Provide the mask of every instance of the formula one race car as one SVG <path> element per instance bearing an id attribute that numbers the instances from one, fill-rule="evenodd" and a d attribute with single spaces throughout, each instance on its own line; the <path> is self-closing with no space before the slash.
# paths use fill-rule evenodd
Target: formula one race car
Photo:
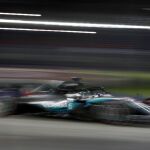
<path id="1" fill-rule="evenodd" d="M 110 94 L 100 87 L 95 87 L 93 88 L 89 87 L 85 87 L 81 82 L 74 80 L 76 81 L 71 81 L 63 82 L 52 88 L 50 93 L 48 97 L 44 98 L 41 94 L 37 96 L 34 92 L 30 95 L 20 97 L 20 98 L 17 102 L 16 112 L 20 114 L 21 113 L 26 113 L 51 116 L 60 117 L 66 117 L 79 119 L 86 120 L 93 120 L 113 122 L 117 122 L 146 123 L 150 123 L 150 107 L 147 105 L 132 98 L 128 97 L 118 97 Z"/>
<path id="2" fill-rule="evenodd" d="M 150 123 L 150 107 L 140 102 L 135 101 L 135 100 L 128 97 L 121 97 L 105 96 L 105 97 L 97 95 L 91 95 L 88 93 L 83 92 L 79 92 L 79 93 L 72 94 L 68 94 L 66 95 L 66 99 L 61 99 L 45 101 L 38 101 L 22 102 L 20 106 L 22 105 L 22 109 L 30 110 L 31 112 L 38 113 L 45 115 L 51 116 L 68 117 L 85 120 L 93 120 L 104 121 L 113 122 L 111 121 L 119 122 L 123 122 L 144 123 Z"/>
<path id="3" fill-rule="evenodd" d="M 137 123 L 150 123 L 150 107 L 147 105 L 132 98 L 128 97 L 120 97 L 114 96 L 105 91 L 100 88 L 80 88 L 80 90 L 78 86 L 78 90 L 69 90 L 69 92 L 65 90 L 57 90 L 56 89 L 54 93 L 51 93 L 51 97 L 47 100 L 39 100 L 41 99 L 35 100 L 23 101 L 23 100 L 18 103 L 19 112 L 26 113 L 31 113 L 43 115 L 53 116 L 74 118 L 84 120 L 94 120 L 112 122 L 116 122 Z M 70 83 L 71 82 L 67 82 L 67 84 Z M 62 92 L 57 92 L 59 91 L 64 91 Z"/>

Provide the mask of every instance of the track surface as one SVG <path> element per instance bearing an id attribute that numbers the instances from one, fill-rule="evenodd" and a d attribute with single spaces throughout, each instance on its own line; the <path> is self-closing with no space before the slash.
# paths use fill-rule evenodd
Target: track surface
<path id="1" fill-rule="evenodd" d="M 150 128 L 146 127 L 139 127 L 107 125 L 98 123 L 73 121 L 58 119 L 52 119 L 46 118 L 42 119 L 38 118 L 26 117 L 18 116 L 20 117 L 9 117 L 0 119 L 0 150 L 107 150 L 111 149 L 116 150 L 142 150 L 140 149 L 149 150 L 150 148 Z"/>

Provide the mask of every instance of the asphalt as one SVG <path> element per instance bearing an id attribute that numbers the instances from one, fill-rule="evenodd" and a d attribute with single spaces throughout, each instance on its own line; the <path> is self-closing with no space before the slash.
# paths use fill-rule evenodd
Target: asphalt
<path id="1" fill-rule="evenodd" d="M 17 116 L 13 117 L 0 118 L 0 150 L 110 150 L 108 149 L 115 150 L 139 150 L 143 149 L 145 150 L 149 150 L 150 144 L 150 128 L 148 127 L 121 126 L 117 125 L 111 125 L 92 122 L 83 122 L 71 120 L 48 118 L 23 117 L 21 116 L 15 117 Z"/>

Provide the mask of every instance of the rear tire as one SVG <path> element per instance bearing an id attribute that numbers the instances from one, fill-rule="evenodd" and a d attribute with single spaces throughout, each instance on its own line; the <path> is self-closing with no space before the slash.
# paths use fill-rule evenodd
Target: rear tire
<path id="1" fill-rule="evenodd" d="M 2 117 L 13 114 L 15 110 L 16 107 L 15 106 L 14 98 L 10 97 L 8 97 L 4 96 L 6 97 L 1 98 L 3 97 L 0 98 L 0 117 Z"/>

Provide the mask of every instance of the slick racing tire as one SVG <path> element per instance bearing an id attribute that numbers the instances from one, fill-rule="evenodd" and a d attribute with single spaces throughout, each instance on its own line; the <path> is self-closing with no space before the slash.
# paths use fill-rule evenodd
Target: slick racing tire
<path id="1" fill-rule="evenodd" d="M 150 105 L 150 97 L 145 99 L 144 98 L 143 103 L 144 103 L 148 105 Z"/>
<path id="2" fill-rule="evenodd" d="M 96 105 L 94 106 L 92 106 L 91 111 L 91 116 L 96 120 L 109 123 L 113 123 L 126 122 L 126 117 L 128 113 L 129 113 L 127 109 L 122 109 L 121 107 L 121 109 L 109 107 L 104 107 Z"/>
<path id="3" fill-rule="evenodd" d="M 0 101 L 0 117 L 3 117 L 14 113 L 15 108 L 15 104 L 12 98 L 10 97 L 4 97 L 2 98 L 1 96 Z"/>

